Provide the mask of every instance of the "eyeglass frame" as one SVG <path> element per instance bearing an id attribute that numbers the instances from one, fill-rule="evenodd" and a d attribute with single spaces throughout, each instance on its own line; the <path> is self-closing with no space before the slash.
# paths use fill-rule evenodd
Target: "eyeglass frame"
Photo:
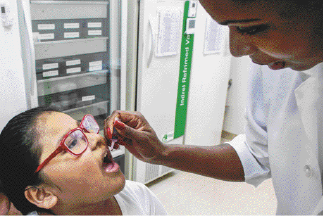
<path id="1" fill-rule="evenodd" d="M 87 149 L 89 145 L 88 139 L 85 133 L 83 132 L 92 133 L 86 129 L 83 125 L 83 122 L 85 118 L 89 116 L 93 118 L 96 124 L 98 125 L 98 124 L 94 117 L 90 114 L 86 114 L 82 119 L 82 120 L 80 123 L 79 127 L 72 129 L 64 135 L 64 136 L 59 145 L 54 152 L 49 155 L 37 168 L 35 172 L 36 173 L 38 173 L 45 165 L 49 163 L 50 159 L 51 160 L 61 152 L 65 150 L 66 150 L 73 155 L 78 156 L 83 154 Z M 65 145 L 65 141 L 69 135 L 78 130 L 84 135 L 86 143 L 86 147 L 85 148 L 82 152 L 77 154 L 73 152 Z M 97 133 L 98 135 L 99 131 L 99 129 Z"/>

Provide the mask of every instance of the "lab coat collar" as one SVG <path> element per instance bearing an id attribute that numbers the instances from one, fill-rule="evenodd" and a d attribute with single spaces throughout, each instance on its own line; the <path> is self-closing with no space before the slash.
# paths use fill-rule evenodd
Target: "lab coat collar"
<path id="1" fill-rule="evenodd" d="M 323 63 L 321 63 L 312 68 L 304 71 L 299 72 L 301 73 L 301 74 L 309 76 L 315 75 L 317 73 L 321 73 L 319 72 L 320 70 L 322 74 L 323 72 Z"/>

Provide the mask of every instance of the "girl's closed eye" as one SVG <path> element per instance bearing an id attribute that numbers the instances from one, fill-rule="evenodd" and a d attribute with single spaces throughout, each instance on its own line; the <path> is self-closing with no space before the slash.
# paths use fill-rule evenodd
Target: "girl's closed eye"
<path id="1" fill-rule="evenodd" d="M 236 30 L 243 35 L 245 34 L 252 35 L 266 31 L 269 27 L 270 26 L 266 24 L 263 24 L 254 26 L 246 27 L 236 27 Z"/>

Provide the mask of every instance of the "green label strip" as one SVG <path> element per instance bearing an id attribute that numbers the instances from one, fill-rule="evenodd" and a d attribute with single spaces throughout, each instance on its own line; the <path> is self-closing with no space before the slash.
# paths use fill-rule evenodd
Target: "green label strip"
<path id="1" fill-rule="evenodd" d="M 181 51 L 180 66 L 178 86 L 177 101 L 175 118 L 175 122 L 174 139 L 184 135 L 185 131 L 186 122 L 187 114 L 187 105 L 189 89 L 189 84 L 191 68 L 193 49 L 194 35 L 189 35 L 185 34 L 186 28 L 186 22 L 188 17 L 189 5 L 189 1 L 184 2 L 185 3 L 182 34 Z"/>

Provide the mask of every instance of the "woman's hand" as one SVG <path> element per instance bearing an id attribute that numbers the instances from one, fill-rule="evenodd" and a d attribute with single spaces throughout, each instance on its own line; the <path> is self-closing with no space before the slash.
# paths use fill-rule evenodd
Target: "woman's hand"
<path id="1" fill-rule="evenodd" d="M 114 111 L 105 121 L 105 136 L 107 139 L 111 139 L 111 132 L 115 126 L 119 135 L 118 144 L 124 145 L 134 156 L 143 161 L 151 163 L 159 164 L 162 158 L 165 151 L 166 147 L 158 138 L 155 132 L 141 113 L 137 112 L 118 111 Z"/>
<path id="2" fill-rule="evenodd" d="M 118 142 L 123 145 L 135 156 L 139 159 L 146 162 L 170 167 L 184 171 L 224 180 L 237 181 L 244 181 L 244 171 L 239 157 L 233 147 L 228 144 L 210 146 L 178 145 L 167 145 L 162 143 L 157 137 L 155 132 L 141 113 L 137 112 L 115 111 L 105 121 L 105 136 L 110 140 L 112 136 L 113 127 L 116 128 L 120 138 L 119 138 Z"/>

